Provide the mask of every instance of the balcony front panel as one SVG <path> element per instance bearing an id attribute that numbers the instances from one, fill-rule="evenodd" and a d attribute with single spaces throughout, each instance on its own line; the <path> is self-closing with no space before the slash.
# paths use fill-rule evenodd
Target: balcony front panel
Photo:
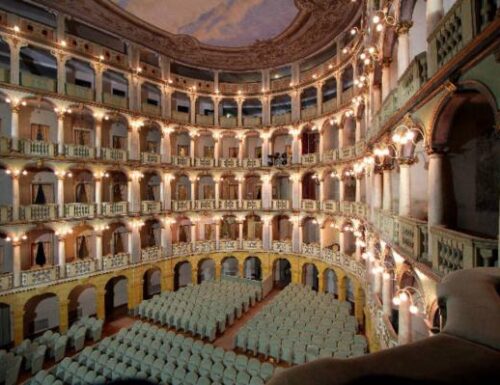
<path id="1" fill-rule="evenodd" d="M 291 113 L 292 112 L 288 113 L 273 115 L 271 119 L 272 124 L 277 126 L 290 124 L 292 121 L 291 117 Z"/>
<path id="2" fill-rule="evenodd" d="M 9 154 L 11 150 L 12 143 L 11 138 L 6 137 L 2 136 L 1 138 L 0 136 L 0 154 L 3 155 Z"/>
<path id="3" fill-rule="evenodd" d="M 323 210 L 329 213 L 335 213 L 339 211 L 340 203 L 337 201 L 331 200 L 327 200 L 322 202 Z"/>
<path id="4" fill-rule="evenodd" d="M 66 277 L 68 278 L 80 276 L 87 275 L 91 274 L 98 270 L 97 265 L 97 260 L 90 258 L 85 258 L 87 259 L 80 260 L 73 262 L 65 264 L 66 272 Z"/>
<path id="5" fill-rule="evenodd" d="M 177 121 L 185 123 L 189 123 L 189 113 L 185 112 L 177 111 L 178 110 L 173 110 L 172 113 L 172 118 Z"/>
<path id="6" fill-rule="evenodd" d="M 125 109 L 129 108 L 128 107 L 128 99 L 127 97 L 115 95 L 108 93 L 104 92 L 106 93 L 103 93 L 103 103 L 115 107 Z"/>
<path id="7" fill-rule="evenodd" d="M 226 168 L 235 168 L 239 166 L 239 162 L 238 158 L 223 158 L 219 159 L 219 167 Z"/>
<path id="8" fill-rule="evenodd" d="M 260 250 L 264 247 L 263 246 L 262 240 L 256 239 L 254 240 L 244 240 L 243 243 L 243 249 L 246 250 Z"/>
<path id="9" fill-rule="evenodd" d="M 203 157 L 205 158 L 195 158 L 195 167 L 215 167 L 215 159 L 213 158 L 207 158 Z"/>
<path id="10" fill-rule="evenodd" d="M 0 291 L 4 291 L 9 290 L 13 288 L 13 274 L 11 273 L 2 273 L 4 274 L 0 274 Z"/>
<path id="11" fill-rule="evenodd" d="M 303 120 L 307 120 L 314 119 L 317 115 L 317 106 L 309 106 L 302 109 L 301 110 L 301 119 Z"/>
<path id="12" fill-rule="evenodd" d="M 144 214 L 155 214 L 160 213 L 162 208 L 161 206 L 161 202 L 159 201 L 154 201 L 148 200 L 146 201 L 141 201 L 141 212 Z"/>
<path id="13" fill-rule="evenodd" d="M 187 211 L 191 209 L 191 201 L 187 200 L 173 200 L 172 203 L 172 207 L 173 211 Z"/>
<path id="14" fill-rule="evenodd" d="M 220 126 L 224 128 L 233 128 L 237 126 L 237 119 L 236 117 L 232 117 L 220 116 L 219 121 Z"/>
<path id="15" fill-rule="evenodd" d="M 58 204 L 32 204 L 34 205 L 20 206 L 19 211 L 19 216 L 20 220 L 29 221 L 48 221 L 57 219 Z"/>
<path id="16" fill-rule="evenodd" d="M 337 149 L 331 149 L 333 150 L 329 150 L 323 153 L 323 162 L 333 162 L 339 160 L 339 150 Z"/>
<path id="17" fill-rule="evenodd" d="M 64 214 L 65 218 L 87 218 L 94 217 L 95 213 L 95 209 L 96 205 L 93 203 L 68 203 L 64 205 Z"/>
<path id="18" fill-rule="evenodd" d="M 42 284 L 47 284 L 56 281 L 59 277 L 59 270 L 58 266 L 48 266 L 50 267 L 36 268 L 31 270 L 21 271 L 21 285 L 24 287 L 37 285 Z"/>
<path id="19" fill-rule="evenodd" d="M 141 261 L 144 262 L 153 261 L 161 259 L 163 256 L 163 248 L 160 246 L 153 246 L 149 247 L 143 248 L 141 250 Z"/>
<path id="20" fill-rule="evenodd" d="M 172 164 L 175 166 L 183 167 L 187 167 L 191 165 L 191 161 L 190 157 L 186 156 L 172 156 Z"/>
<path id="21" fill-rule="evenodd" d="M 188 242 L 183 242 L 185 243 L 177 243 L 172 245 L 172 252 L 174 257 L 181 256 L 190 255 L 192 252 L 192 244 Z"/>
<path id="22" fill-rule="evenodd" d="M 344 160 L 354 158 L 356 154 L 356 147 L 354 146 L 346 146 L 348 147 L 344 147 L 339 150 L 339 156 L 340 160 Z"/>
<path id="23" fill-rule="evenodd" d="M 95 93 L 94 89 L 87 87 L 85 87 L 70 83 L 66 83 L 65 87 L 66 89 L 66 94 L 69 96 L 89 101 L 93 101 Z"/>
<path id="24" fill-rule="evenodd" d="M 262 207 L 262 201 L 260 200 L 243 200 L 243 209 L 246 210 L 260 210 Z"/>
<path id="25" fill-rule="evenodd" d="M 333 111 L 337 110 L 337 99 L 336 97 L 334 98 L 329 100 L 325 102 L 323 102 L 322 109 L 323 113 L 333 112 Z"/>
<path id="26" fill-rule="evenodd" d="M 352 215 L 355 213 L 355 207 L 354 202 L 347 201 L 343 201 L 341 202 L 340 203 L 340 210 L 343 214 Z"/>
<path id="27" fill-rule="evenodd" d="M 292 242 L 290 241 L 273 241 L 272 245 L 273 249 L 274 252 L 289 253 L 293 252 L 292 251 Z"/>
<path id="28" fill-rule="evenodd" d="M 198 210 L 213 210 L 216 208 L 216 204 L 214 199 L 204 199 L 202 200 L 196 200 L 195 203 L 195 209 Z"/>
<path id="29" fill-rule="evenodd" d="M 399 235 L 398 244 L 404 252 L 421 262 L 426 262 L 427 258 L 428 229 L 427 222 L 419 220 L 414 218 L 398 217 L 399 227 Z"/>
<path id="30" fill-rule="evenodd" d="M 286 199 L 273 199 L 272 202 L 272 209 L 275 210 L 289 210 L 290 208 L 290 201 Z"/>
<path id="31" fill-rule="evenodd" d="M 239 242 L 238 240 L 226 239 L 221 239 L 219 243 L 219 250 L 222 251 L 231 251 L 239 249 Z"/>
<path id="32" fill-rule="evenodd" d="M 10 81 L 10 71 L 8 68 L 4 68 L 0 67 L 0 82 L 4 82 L 9 83 Z"/>
<path id="33" fill-rule="evenodd" d="M 309 153 L 311 154 L 306 154 L 302 155 L 301 160 L 302 160 L 302 164 L 307 166 L 309 165 L 313 165 L 319 162 L 319 153 Z"/>
<path id="34" fill-rule="evenodd" d="M 302 209 L 308 211 L 314 211 L 318 210 L 318 206 L 319 202 L 315 200 L 309 199 L 302 199 Z"/>
<path id="35" fill-rule="evenodd" d="M 141 106 L 142 112 L 146 114 L 151 115 L 157 116 L 161 115 L 161 109 L 159 105 L 150 104 L 150 103 L 143 102 Z"/>
<path id="36" fill-rule="evenodd" d="M 120 162 L 124 162 L 128 160 L 128 151 L 120 149 L 110 148 L 101 148 L 101 158 L 106 161 Z"/>
<path id="37" fill-rule="evenodd" d="M 243 126 L 246 127 L 256 127 L 261 125 L 262 123 L 262 118 L 260 117 L 243 117 Z"/>
<path id="38" fill-rule="evenodd" d="M 131 259 L 130 254 L 123 252 L 122 253 L 118 253 L 113 255 L 111 254 L 107 255 L 103 257 L 103 270 L 108 270 L 120 268 L 128 266 L 131 262 Z"/>
<path id="39" fill-rule="evenodd" d="M 354 89 L 351 85 L 351 87 L 347 89 L 342 91 L 341 98 L 341 105 L 351 104 L 352 103 L 352 99 L 354 95 Z"/>
<path id="40" fill-rule="evenodd" d="M 50 78 L 42 76 L 35 75 L 28 72 L 21 71 L 21 85 L 25 87 L 31 88 L 35 88 L 43 91 L 52 92 L 56 92 L 57 87 L 57 83 L 55 79 Z"/>
<path id="41" fill-rule="evenodd" d="M 102 213 L 104 216 L 108 216 L 125 215 L 128 213 L 128 202 L 124 201 L 120 201 L 122 202 L 106 202 L 102 203 Z"/>
<path id="42" fill-rule="evenodd" d="M 246 158 L 242 160 L 242 167 L 245 168 L 257 168 L 262 166 L 262 159 L 258 158 L 259 159 L 254 159 Z"/>
<path id="43" fill-rule="evenodd" d="M 147 152 L 141 152 L 141 163 L 146 164 L 160 164 L 161 162 L 161 155 L 157 153 Z"/>
<path id="44" fill-rule="evenodd" d="M 203 126 L 213 126 L 214 124 L 214 116 L 212 115 L 207 115 L 197 114 L 196 117 L 196 124 Z"/>
<path id="45" fill-rule="evenodd" d="M 208 253 L 214 251 L 215 251 L 216 247 L 215 241 L 207 240 L 203 240 L 205 241 L 197 241 L 195 245 L 195 252 L 198 253 Z"/>
<path id="46" fill-rule="evenodd" d="M 219 200 L 219 209 L 224 210 L 237 210 L 239 206 L 239 201 L 237 200 L 231 199 L 233 200 L 221 199 L 223 200 Z"/>
<path id="47" fill-rule="evenodd" d="M 26 139 L 19 139 L 19 150 L 22 154 L 30 156 L 54 157 L 56 153 L 56 149 L 54 144 L 42 141 L 37 141 Z"/>
<path id="48" fill-rule="evenodd" d="M 88 159 L 94 159 L 95 157 L 95 148 L 83 145 L 65 144 L 64 147 L 64 152 L 65 156 L 69 158 Z"/>
<path id="49" fill-rule="evenodd" d="M 3 205 L 1 206 L 0 207 L 0 223 L 7 223 L 12 221 L 12 208 L 11 206 Z"/>
<path id="50" fill-rule="evenodd" d="M 306 255 L 318 257 L 321 255 L 321 248 L 319 244 L 315 243 L 311 243 L 307 244 L 308 243 L 302 243 L 302 253 Z"/>

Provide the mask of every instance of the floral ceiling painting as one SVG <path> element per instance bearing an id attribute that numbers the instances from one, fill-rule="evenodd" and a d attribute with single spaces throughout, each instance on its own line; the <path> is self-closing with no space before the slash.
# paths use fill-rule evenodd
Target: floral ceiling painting
<path id="1" fill-rule="evenodd" d="M 258 40 L 267 40 L 279 35 L 292 23 L 299 11 L 292 0 L 112 0 L 125 10 L 160 29 L 176 34 L 187 34 L 196 38 L 204 44 L 227 47 L 240 47 L 250 45 Z"/>

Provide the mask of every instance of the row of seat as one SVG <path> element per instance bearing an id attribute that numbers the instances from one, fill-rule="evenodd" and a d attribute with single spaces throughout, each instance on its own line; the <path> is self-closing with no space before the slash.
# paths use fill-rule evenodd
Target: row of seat
<path id="1" fill-rule="evenodd" d="M 62 334 L 48 330 L 34 340 L 26 339 L 8 353 L 4 352 L 2 355 L 2 365 L 0 365 L 0 384 L 2 378 L 9 378 L 8 383 L 16 383 L 23 361 L 24 363 L 24 370 L 30 371 L 33 376 L 41 370 L 47 357 L 53 358 L 57 363 L 64 358 L 67 348 L 72 349 L 77 352 L 83 349 L 86 336 L 95 342 L 101 339 L 102 334 L 103 322 L 92 317 L 84 317 L 74 323 L 65 334 Z"/>
<path id="2" fill-rule="evenodd" d="M 261 291 L 253 285 L 230 281 L 204 281 L 201 285 L 184 287 L 176 292 L 166 292 L 142 302 L 138 307 L 137 312 L 140 317 L 159 323 L 164 326 L 170 327 L 197 335 L 210 341 L 215 340 L 217 333 L 223 333 L 228 325 L 232 324 L 236 318 L 240 318 L 256 301 L 261 300 Z"/>
<path id="3" fill-rule="evenodd" d="M 30 380 L 28 385 L 46 385 L 57 384 L 82 385 L 100 383 L 110 380 L 134 378 L 147 380 L 156 383 L 175 385 L 208 385 L 213 384 L 236 385 L 261 385 L 273 375 L 275 368 L 271 363 L 262 363 L 257 359 L 237 354 L 198 340 L 170 332 L 145 322 L 137 321 L 130 329 L 123 329 L 113 337 L 104 338 L 99 344 L 86 348 L 74 358 L 66 358 L 49 372 L 42 371 Z"/>
<path id="4" fill-rule="evenodd" d="M 340 302 L 332 296 L 327 294 L 319 294 L 309 288 L 295 284 L 291 284 L 284 289 L 273 301 L 265 306 L 260 313 L 251 320 L 238 332 L 235 342 L 235 346 L 254 355 L 261 354 L 266 358 L 270 356 L 279 361 L 284 361 L 290 364 L 302 364 L 319 358 L 328 357 L 346 358 L 365 354 L 367 350 L 367 342 L 364 336 L 356 334 L 357 328 L 356 318 L 349 314 L 351 304 L 344 302 Z"/>

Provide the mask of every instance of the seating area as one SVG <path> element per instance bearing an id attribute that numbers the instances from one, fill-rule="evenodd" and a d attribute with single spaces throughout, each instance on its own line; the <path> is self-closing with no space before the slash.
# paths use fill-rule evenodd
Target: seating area
<path id="1" fill-rule="evenodd" d="M 95 342 L 101 339 L 103 326 L 103 321 L 88 317 L 83 317 L 72 325 L 64 335 L 50 330 L 45 331 L 42 335 L 32 340 L 26 339 L 20 344 L 7 353 L 6 351 L 0 351 L 0 383 L 5 383 L 5 385 L 16 383 L 22 368 L 34 375 L 41 371 L 46 359 L 50 358 L 57 362 L 61 361 L 69 348 L 76 352 L 83 350 L 86 338 Z"/>
<path id="2" fill-rule="evenodd" d="M 81 385 L 101 383 L 112 380 L 132 378 L 144 379 L 157 383 L 172 385 L 208 385 L 212 384 L 237 385 L 263 385 L 275 373 L 275 367 L 269 363 L 261 363 L 258 359 L 235 353 L 207 343 L 166 330 L 147 322 L 137 321 L 129 329 L 123 329 L 113 337 L 106 337 L 99 343 L 91 347 L 87 347 L 77 355 L 71 358 L 66 358 L 51 370 L 38 372 L 27 384 L 32 385 Z"/>
<path id="3" fill-rule="evenodd" d="M 340 302 L 330 294 L 316 292 L 306 287 L 296 284 L 290 284 L 268 304 L 237 333 L 236 340 L 236 347 L 254 355 L 261 355 L 274 358 L 278 362 L 283 361 L 292 365 L 297 365 L 325 357 L 346 358 L 360 356 L 367 352 L 367 342 L 365 336 L 357 334 L 357 323 L 355 317 L 350 315 L 351 307 L 350 302 Z"/>
<path id="4" fill-rule="evenodd" d="M 138 313 L 141 318 L 147 319 L 180 331 L 188 332 L 195 336 L 214 341 L 218 333 L 223 333 L 228 325 L 232 325 L 235 319 L 240 318 L 249 308 L 262 299 L 262 291 L 260 287 L 240 281 L 222 280 L 220 281 L 205 281 L 198 285 L 182 288 L 175 292 L 164 292 L 148 300 L 144 300 L 138 307 Z"/>

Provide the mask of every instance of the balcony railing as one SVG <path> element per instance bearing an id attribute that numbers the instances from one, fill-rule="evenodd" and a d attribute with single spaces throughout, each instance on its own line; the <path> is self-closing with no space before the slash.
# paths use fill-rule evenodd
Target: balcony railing
<path id="1" fill-rule="evenodd" d="M 161 202 L 159 201 L 154 201 L 148 200 L 146 201 L 141 201 L 141 212 L 144 214 L 156 214 L 161 212 Z"/>
<path id="2" fill-rule="evenodd" d="M 434 258 L 433 267 L 444 275 L 456 270 L 474 268 L 472 267 L 493 266 L 498 262 L 498 240 L 494 239 L 483 238 L 455 231 L 441 227 L 435 226 L 430 228 L 431 241 L 431 254 Z"/>
<path id="3" fill-rule="evenodd" d="M 115 95 L 108 93 L 104 92 L 106 93 L 103 93 L 103 103 L 116 107 L 120 108 L 125 109 L 128 107 L 128 99 L 127 97 Z"/>
<path id="4" fill-rule="evenodd" d="M 337 109 L 337 99 L 336 97 L 334 98 L 329 100 L 325 102 L 323 102 L 322 109 L 323 113 L 326 113 L 334 111 Z"/>
<path id="5" fill-rule="evenodd" d="M 21 85 L 30 88 L 34 88 L 50 92 L 56 92 L 56 85 L 57 83 L 55 79 L 50 78 L 42 76 L 35 75 L 28 72 L 21 71 Z"/>
<path id="6" fill-rule="evenodd" d="M 215 241 L 207 240 L 203 240 L 205 241 L 197 241 L 195 245 L 195 252 L 198 253 L 208 253 L 216 250 L 216 246 Z"/>
<path id="7" fill-rule="evenodd" d="M 239 249 L 239 242 L 238 240 L 226 239 L 221 239 L 219 243 L 219 250 L 222 251 L 230 251 Z"/>
<path id="8" fill-rule="evenodd" d="M 172 118 L 177 121 L 187 123 L 189 122 L 189 113 L 185 112 L 177 111 L 178 110 L 173 110 L 172 113 Z"/>
<path id="9" fill-rule="evenodd" d="M 130 254 L 123 252 L 122 253 L 118 253 L 113 255 L 111 254 L 107 255 L 103 257 L 103 270 L 107 270 L 119 268 L 128 266 L 129 265 L 131 261 Z"/>
<path id="10" fill-rule="evenodd" d="M 246 158 L 242 160 L 242 167 L 245 168 L 254 168 L 261 167 L 262 165 L 262 159 L 258 158 L 256 159 Z"/>
<path id="11" fill-rule="evenodd" d="M 354 146 L 346 146 L 348 147 L 344 147 L 339 150 L 339 158 L 342 160 L 353 158 L 356 156 L 356 147 Z"/>
<path id="12" fill-rule="evenodd" d="M 262 201 L 260 200 L 243 200 L 243 209 L 246 210 L 260 210 L 262 207 Z"/>
<path id="13" fill-rule="evenodd" d="M 291 253 L 292 251 L 292 242 L 290 241 L 273 241 L 272 245 L 273 249 L 274 252 Z"/>
<path id="14" fill-rule="evenodd" d="M 172 248 L 173 255 L 174 257 L 179 256 L 190 255 L 192 252 L 192 244 L 187 242 L 183 243 L 172 244 Z"/>
<path id="15" fill-rule="evenodd" d="M 243 249 L 245 250 L 249 250 L 262 249 L 263 247 L 262 240 L 256 239 L 254 240 L 243 240 Z"/>
<path id="16" fill-rule="evenodd" d="M 318 203 L 320 202 L 310 199 L 303 199 L 302 202 L 302 209 L 308 211 L 314 211 L 318 210 Z"/>
<path id="17" fill-rule="evenodd" d="M 354 215 L 355 209 L 355 202 L 347 201 L 344 201 L 340 202 L 340 209 L 343 214 Z"/>
<path id="18" fill-rule="evenodd" d="M 275 210 L 289 210 L 290 208 L 290 201 L 287 199 L 273 199 L 272 202 L 272 209 Z"/>
<path id="19" fill-rule="evenodd" d="M 313 106 L 309 106 L 301 109 L 301 119 L 303 120 L 307 120 L 315 118 L 317 115 L 317 106 L 315 105 Z"/>
<path id="20" fill-rule="evenodd" d="M 10 70 L 7 68 L 0 68 L 0 82 L 6 82 L 6 83 L 10 82 Z"/>
<path id="21" fill-rule="evenodd" d="M 20 206 L 19 211 L 19 216 L 20 220 L 31 221 L 42 221 L 53 220 L 57 218 L 57 214 L 58 204 L 44 204 L 42 205 L 34 204 L 32 205 L 24 206 Z"/>
<path id="22" fill-rule="evenodd" d="M 148 247 L 141 249 L 141 261 L 144 262 L 152 261 L 157 260 L 162 258 L 163 254 L 163 250 L 161 246 L 150 246 L 152 247 Z"/>
<path id="23" fill-rule="evenodd" d="M 21 284 L 23 287 L 49 283 L 53 282 L 59 278 L 59 270 L 58 266 L 48 266 L 50 267 L 36 268 L 31 270 L 21 271 Z"/>
<path id="24" fill-rule="evenodd" d="M 12 207 L 10 206 L 9 206 L 4 205 L 0 206 L 0 223 L 7 223 L 11 221 L 12 221 Z"/>
<path id="25" fill-rule="evenodd" d="M 302 253 L 307 255 L 314 256 L 320 256 L 321 254 L 321 249 L 320 245 L 316 243 L 312 243 L 308 244 L 306 243 L 302 243 Z"/>
<path id="26" fill-rule="evenodd" d="M 196 124 L 204 126 L 213 126 L 214 124 L 214 116 L 212 115 L 205 115 L 197 114 L 196 117 Z"/>
<path id="27" fill-rule="evenodd" d="M 161 163 L 161 155 L 157 153 L 147 152 L 141 152 L 141 162 L 144 164 L 157 164 Z"/>
<path id="28" fill-rule="evenodd" d="M 156 105 L 145 102 L 142 102 L 142 107 L 141 105 L 142 111 L 146 114 L 159 116 L 161 113 L 161 109 L 159 105 Z"/>
<path id="29" fill-rule="evenodd" d="M 55 146 L 51 143 L 46 142 L 42 141 L 35 141 L 27 139 L 20 139 L 19 144 L 19 151 L 25 155 L 34 156 L 54 157 L 55 153 Z"/>
<path id="30" fill-rule="evenodd" d="M 213 158 L 203 157 L 205 158 L 195 158 L 195 166 L 198 167 L 214 167 L 215 165 L 215 159 Z"/>
<path id="31" fill-rule="evenodd" d="M 219 200 L 219 209 L 224 210 L 237 210 L 238 208 L 238 200 L 232 199 L 231 200 L 227 199 L 221 199 L 223 200 Z"/>
<path id="32" fill-rule="evenodd" d="M 90 258 L 85 259 L 76 261 L 71 263 L 67 263 L 65 267 L 66 269 L 66 277 L 70 278 L 73 277 L 85 275 L 90 274 L 97 271 L 97 260 Z"/>
<path id="33" fill-rule="evenodd" d="M 329 150 L 323 153 L 323 162 L 331 162 L 339 160 L 339 150 L 337 149 L 331 149 L 333 150 Z"/>
<path id="34" fill-rule="evenodd" d="M 187 167 L 191 165 L 191 158 L 187 156 L 172 156 L 172 163 L 174 166 Z"/>
<path id="35" fill-rule="evenodd" d="M 107 161 L 122 162 L 127 161 L 128 157 L 128 151 L 120 149 L 110 148 L 101 148 L 101 155 L 102 159 Z"/>
<path id="36" fill-rule="evenodd" d="M 1 138 L 0 136 L 0 154 L 2 154 L 2 155 L 10 153 L 11 149 L 11 138 L 6 137 L 2 136 Z"/>
<path id="37" fill-rule="evenodd" d="M 11 273 L 2 273 L 4 274 L 0 274 L 0 291 L 4 291 L 9 290 L 13 287 L 13 274 Z"/>
<path id="38" fill-rule="evenodd" d="M 260 117 L 243 117 L 243 126 L 246 127 L 253 127 L 260 126 L 262 123 L 262 118 Z"/>
<path id="39" fill-rule="evenodd" d="M 128 202 L 124 201 L 120 201 L 122 202 L 106 202 L 102 203 L 102 214 L 105 216 L 126 215 L 128 211 Z"/>
<path id="40" fill-rule="evenodd" d="M 94 159 L 95 157 L 95 148 L 83 145 L 65 144 L 64 147 L 64 153 L 66 157 L 85 159 Z"/>
<path id="41" fill-rule="evenodd" d="M 232 117 L 220 116 L 219 119 L 220 126 L 224 128 L 232 128 L 237 126 L 237 119 L 236 117 Z"/>
<path id="42" fill-rule="evenodd" d="M 352 85 L 351 87 L 347 89 L 342 91 L 341 98 L 341 105 L 349 104 L 352 103 L 352 99 L 354 95 L 354 89 Z"/>
<path id="43" fill-rule="evenodd" d="M 70 83 L 66 83 L 65 88 L 66 86 L 66 94 L 72 97 L 88 100 L 86 101 L 93 101 L 95 93 L 94 89 L 87 87 L 85 87 Z"/>
<path id="44" fill-rule="evenodd" d="M 195 209 L 198 210 L 214 210 L 216 207 L 215 200 L 213 199 L 204 199 L 202 200 L 196 200 L 195 203 Z"/>
<path id="45" fill-rule="evenodd" d="M 428 237 L 427 222 L 419 220 L 414 218 L 398 217 L 399 227 L 399 237 L 397 241 L 398 244 L 404 252 L 421 262 L 428 262 L 428 250 L 427 252 Z"/>
<path id="46" fill-rule="evenodd" d="M 172 203 L 172 207 L 173 211 L 187 211 L 191 209 L 191 201 L 187 200 L 173 200 Z"/>
<path id="47" fill-rule="evenodd" d="M 306 154 L 302 155 L 302 164 L 305 165 L 313 165 L 319 162 L 319 153 L 309 153 L 311 154 Z"/>
<path id="48" fill-rule="evenodd" d="M 322 202 L 323 208 L 323 210 L 330 213 L 334 213 L 339 211 L 339 207 L 340 205 L 338 201 L 331 200 L 327 200 Z"/>
<path id="49" fill-rule="evenodd" d="M 91 203 L 68 203 L 64 205 L 64 212 L 65 218 L 87 218 L 94 217 L 95 213 L 95 204 Z"/>
<path id="50" fill-rule="evenodd" d="M 223 158 L 219 159 L 219 167 L 228 168 L 234 168 L 239 166 L 239 162 L 238 158 Z"/>
<path id="51" fill-rule="evenodd" d="M 285 125 L 290 124 L 292 120 L 291 117 L 291 112 L 277 115 L 273 115 L 271 119 L 273 125 Z"/>

